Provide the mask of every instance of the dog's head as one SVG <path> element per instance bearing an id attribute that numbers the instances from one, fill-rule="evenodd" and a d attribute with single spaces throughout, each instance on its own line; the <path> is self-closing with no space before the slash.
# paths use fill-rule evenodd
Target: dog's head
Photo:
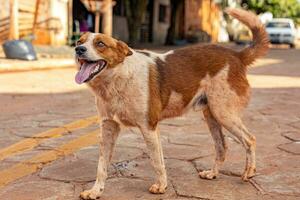
<path id="1" fill-rule="evenodd" d="M 84 33 L 77 42 L 75 48 L 76 60 L 79 70 L 75 77 L 75 81 L 79 84 L 81 84 L 89 81 L 100 74 L 103 71 L 109 68 L 113 68 L 124 61 L 125 57 L 131 55 L 132 52 L 127 45 L 123 42 L 115 39 L 109 36 L 102 34 L 88 33 Z"/>

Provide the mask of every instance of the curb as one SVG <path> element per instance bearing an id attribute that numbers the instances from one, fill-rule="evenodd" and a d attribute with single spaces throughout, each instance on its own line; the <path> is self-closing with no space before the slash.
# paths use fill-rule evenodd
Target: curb
<path id="1" fill-rule="evenodd" d="M 9 59 L 0 59 L 0 73 L 22 72 L 24 71 L 45 70 L 53 69 L 70 68 L 75 68 L 75 64 L 74 59 L 63 59 L 43 58 L 39 58 L 38 60 L 34 61 L 28 61 Z"/>

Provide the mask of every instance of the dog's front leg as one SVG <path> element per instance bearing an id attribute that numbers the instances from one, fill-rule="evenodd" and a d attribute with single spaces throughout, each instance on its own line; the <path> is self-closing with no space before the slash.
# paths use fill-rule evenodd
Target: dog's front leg
<path id="1" fill-rule="evenodd" d="M 141 128 L 142 133 L 148 149 L 149 151 L 149 155 L 157 177 L 156 178 L 156 183 L 153 184 L 149 189 L 150 193 L 160 194 L 165 193 L 165 191 L 167 187 L 167 180 L 165 167 L 163 154 L 161 144 L 160 138 L 160 134 L 158 128 L 154 130 L 150 130 L 147 128 Z"/>
<path id="2" fill-rule="evenodd" d="M 80 195 L 82 199 L 96 199 L 101 196 L 104 190 L 104 184 L 107 177 L 107 169 L 110 163 L 112 157 L 113 151 L 115 144 L 115 142 L 119 134 L 120 130 L 119 124 L 115 121 L 111 119 L 106 119 L 101 122 L 99 140 L 100 144 L 99 149 L 99 159 L 98 164 L 97 175 L 95 183 L 93 187 L 89 190 L 83 191 Z"/>

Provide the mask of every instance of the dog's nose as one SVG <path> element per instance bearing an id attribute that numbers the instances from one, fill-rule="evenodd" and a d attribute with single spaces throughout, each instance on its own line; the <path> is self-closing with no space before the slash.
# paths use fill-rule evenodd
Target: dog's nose
<path id="1" fill-rule="evenodd" d="M 87 50 L 87 48 L 83 46 L 77 46 L 75 49 L 76 54 L 79 55 L 83 55 Z"/>

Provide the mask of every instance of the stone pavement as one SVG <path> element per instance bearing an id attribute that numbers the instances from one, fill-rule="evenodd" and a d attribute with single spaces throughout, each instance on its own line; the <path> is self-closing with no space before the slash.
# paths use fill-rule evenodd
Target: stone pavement
<path id="1" fill-rule="evenodd" d="M 243 171 L 245 162 L 245 153 L 241 145 L 231 135 L 226 132 L 229 148 L 227 158 L 218 178 L 213 180 L 203 180 L 198 177 L 198 171 L 211 168 L 214 158 L 214 149 L 212 140 L 201 113 L 189 113 L 181 117 L 164 121 L 160 124 L 161 136 L 169 183 L 167 192 L 162 195 L 153 195 L 148 192 L 148 187 L 154 182 L 154 175 L 141 134 L 135 129 L 129 129 L 123 132 L 119 137 L 113 162 L 109 169 L 109 176 L 102 199 L 107 200 L 152 200 L 223 199 L 233 200 L 251 199 L 300 199 L 300 57 L 300 50 L 272 49 L 267 58 L 261 60 L 250 70 L 249 77 L 253 90 L 252 99 L 249 106 L 244 113 L 244 120 L 246 125 L 257 138 L 257 175 L 248 182 L 243 182 L 240 177 Z M 94 99 L 85 86 L 79 86 L 74 84 L 75 69 L 55 69 L 57 70 L 37 71 L 0 74 L 0 199 L 15 200 L 77 200 L 80 192 L 91 187 L 95 178 L 98 157 L 97 136 L 97 121 Z"/>
<path id="2" fill-rule="evenodd" d="M 69 68 L 74 66 L 74 63 L 73 48 L 68 46 L 61 46 L 57 47 L 53 46 L 34 46 L 35 50 L 37 54 L 38 60 L 32 61 L 28 61 L 13 59 L 6 59 L 1 45 L 0 47 L 0 73 L 15 72 L 35 70 L 57 69 L 62 68 Z"/>

